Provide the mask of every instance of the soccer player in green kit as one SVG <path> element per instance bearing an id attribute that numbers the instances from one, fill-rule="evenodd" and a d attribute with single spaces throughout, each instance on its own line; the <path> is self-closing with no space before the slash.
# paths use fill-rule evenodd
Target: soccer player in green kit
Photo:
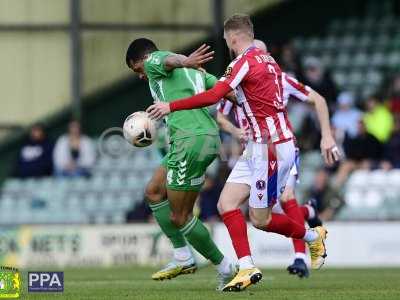
<path id="1" fill-rule="evenodd" d="M 146 188 L 146 197 L 154 216 L 163 232 L 170 240 L 174 248 L 174 259 L 165 268 L 153 274 L 152 278 L 156 280 L 170 279 L 182 274 L 192 273 L 197 269 L 186 240 L 202 255 L 216 265 L 219 280 L 217 289 L 221 289 L 237 273 L 237 266 L 221 253 L 213 241 L 206 227 L 192 213 L 193 207 L 204 180 L 204 176 L 207 168 L 218 155 L 220 142 L 218 127 L 206 108 L 171 113 L 166 119 L 170 140 L 170 148 L 161 165 L 154 173 Z M 213 75 L 197 70 L 201 64 L 212 59 L 213 52 L 207 52 L 209 47 L 204 45 L 187 57 L 167 51 L 159 51 L 155 44 L 150 40 L 145 38 L 135 39 L 129 46 L 126 55 L 126 62 L 129 68 L 139 75 L 139 78 L 148 81 L 151 93 L 155 101 L 168 102 L 200 93 L 213 87 L 217 80 Z"/>

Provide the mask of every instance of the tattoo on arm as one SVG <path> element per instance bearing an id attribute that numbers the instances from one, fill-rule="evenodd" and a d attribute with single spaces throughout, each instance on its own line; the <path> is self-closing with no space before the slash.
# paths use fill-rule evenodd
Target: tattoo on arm
<path id="1" fill-rule="evenodd" d="M 170 70 L 172 70 L 176 68 L 184 67 L 184 61 L 187 57 L 183 55 L 179 54 L 170 54 L 172 55 L 167 56 L 164 61 L 164 65 L 165 69 Z"/>

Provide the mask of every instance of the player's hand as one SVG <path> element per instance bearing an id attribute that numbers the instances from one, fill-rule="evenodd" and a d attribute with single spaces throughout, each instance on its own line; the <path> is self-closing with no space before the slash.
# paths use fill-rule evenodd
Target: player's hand
<path id="1" fill-rule="evenodd" d="M 248 136 L 245 130 L 241 128 L 236 128 L 233 133 L 233 135 L 239 142 L 244 143 L 242 142 L 247 142 L 248 138 Z"/>
<path id="2" fill-rule="evenodd" d="M 332 135 L 329 135 L 321 138 L 321 152 L 325 162 L 328 166 L 332 166 L 335 162 L 339 161 L 341 155 L 339 150 Z"/>
<path id="3" fill-rule="evenodd" d="M 146 112 L 149 113 L 150 118 L 157 120 L 159 120 L 170 113 L 170 108 L 169 103 L 162 102 L 158 102 L 150 106 L 146 109 Z"/>
<path id="4" fill-rule="evenodd" d="M 211 47 L 205 44 L 202 44 L 198 49 L 193 52 L 185 59 L 183 63 L 184 67 L 193 68 L 197 69 L 201 67 L 201 65 L 213 59 L 214 51 L 208 51 Z"/>

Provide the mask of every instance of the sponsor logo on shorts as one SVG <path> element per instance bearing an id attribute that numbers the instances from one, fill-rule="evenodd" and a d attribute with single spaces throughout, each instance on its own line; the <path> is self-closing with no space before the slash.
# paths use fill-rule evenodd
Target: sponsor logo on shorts
<path id="1" fill-rule="evenodd" d="M 258 193 L 257 195 L 260 201 L 262 200 L 263 196 L 263 194 L 262 193 Z"/>
<path id="2" fill-rule="evenodd" d="M 177 183 L 178 185 L 182 185 L 184 184 L 184 180 L 186 175 L 187 165 L 187 161 L 185 160 L 180 162 L 179 161 L 179 166 L 177 176 Z"/>
<path id="3" fill-rule="evenodd" d="M 195 178 L 191 180 L 191 184 L 192 186 L 196 186 L 201 184 L 203 183 L 205 179 L 205 175 L 200 176 L 202 177 Z"/>
<path id="4" fill-rule="evenodd" d="M 270 163 L 270 167 L 273 171 L 274 170 L 276 165 L 276 161 L 271 161 Z"/>
<path id="5" fill-rule="evenodd" d="M 257 180 L 256 183 L 256 188 L 259 190 L 265 190 L 266 186 L 266 182 L 263 180 Z"/>

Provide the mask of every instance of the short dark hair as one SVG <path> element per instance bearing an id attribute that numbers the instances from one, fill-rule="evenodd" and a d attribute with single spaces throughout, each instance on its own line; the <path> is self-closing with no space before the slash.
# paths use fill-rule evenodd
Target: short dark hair
<path id="1" fill-rule="evenodd" d="M 157 51 L 158 51 L 158 49 L 154 42 L 149 39 L 145 38 L 139 38 L 131 42 L 127 50 L 126 55 L 126 63 L 130 68 L 130 61 L 136 62 L 137 61 L 144 58 L 145 55 L 152 52 Z"/>
<path id="2" fill-rule="evenodd" d="M 254 37 L 254 31 L 253 24 L 251 20 L 249 15 L 243 14 L 234 14 L 234 15 L 227 19 L 224 23 L 224 30 L 226 31 L 235 30 L 239 30 L 247 33 L 251 36 Z"/>

